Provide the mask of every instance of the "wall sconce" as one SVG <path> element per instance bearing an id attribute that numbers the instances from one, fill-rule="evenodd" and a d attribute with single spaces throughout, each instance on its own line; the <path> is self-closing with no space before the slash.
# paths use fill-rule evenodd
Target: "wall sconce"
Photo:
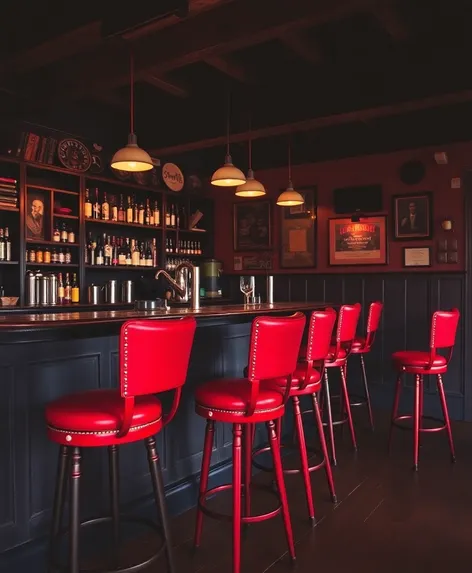
<path id="1" fill-rule="evenodd" d="M 453 230 L 453 221 L 449 218 L 447 217 L 443 219 L 441 223 L 441 226 L 443 230 L 448 232 Z"/>

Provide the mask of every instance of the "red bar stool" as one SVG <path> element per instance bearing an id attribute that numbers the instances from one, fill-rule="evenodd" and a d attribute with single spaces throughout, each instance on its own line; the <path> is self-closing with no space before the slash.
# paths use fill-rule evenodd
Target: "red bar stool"
<path id="1" fill-rule="evenodd" d="M 354 449 L 357 450 L 357 444 L 347 388 L 346 375 L 346 365 L 355 339 L 357 327 L 361 310 L 361 305 L 357 303 L 353 305 L 342 305 L 339 311 L 335 342 L 331 347 L 327 358 L 325 362 L 323 391 L 326 403 L 327 421 L 322 424 L 328 428 L 330 439 L 333 465 L 337 465 L 336 452 L 334 436 L 334 426 L 346 423 L 349 425 L 352 442 Z M 344 414 L 339 420 L 333 420 L 328 372 L 329 368 L 339 368 L 341 376 L 341 413 L 344 408 Z"/>
<path id="2" fill-rule="evenodd" d="M 296 367 L 299 349 L 306 320 L 304 315 L 299 312 L 289 317 L 257 317 L 252 324 L 249 352 L 248 378 L 216 379 L 203 384 L 197 390 L 195 396 L 197 414 L 207 419 L 203 454 L 194 543 L 197 548 L 200 544 L 204 514 L 213 518 L 233 522 L 233 573 L 240 573 L 241 529 L 242 524 L 255 523 L 272 518 L 282 512 L 290 557 L 295 560 L 295 551 L 278 439 L 274 421 L 282 417 L 288 397 L 288 390 L 284 393 L 259 383 L 263 380 L 286 377 L 290 389 L 290 378 Z M 250 487 L 251 483 L 251 457 L 253 425 L 258 422 L 266 422 L 275 471 L 277 493 L 268 489 L 279 498 L 280 504 L 276 509 L 265 514 L 251 515 Z M 233 470 L 232 483 L 207 490 L 215 425 L 216 421 L 233 424 Z M 214 494 L 232 488 L 233 504 L 233 515 L 229 516 L 209 509 L 206 505 L 207 498 Z M 244 488 L 242 484 L 242 457 L 243 427 L 244 431 Z M 241 496 L 244 495 L 244 506 L 242 511 Z"/>
<path id="3" fill-rule="evenodd" d="M 64 396 L 47 405 L 46 418 L 49 438 L 60 445 L 58 470 L 54 501 L 50 543 L 49 571 L 65 568 L 57 560 L 57 545 L 62 536 L 61 525 L 64 506 L 68 466 L 70 495 L 69 508 L 69 573 L 79 573 L 79 527 L 108 521 L 112 522 L 114 545 L 119 546 L 119 520 L 142 523 L 156 530 L 161 538 L 161 545 L 153 556 L 144 562 L 120 569 L 114 563 L 113 572 L 138 572 L 156 560 L 165 548 L 170 573 L 174 573 L 169 524 L 165 504 L 165 495 L 160 463 L 154 436 L 174 418 L 180 399 L 182 386 L 185 382 L 196 325 L 195 318 L 188 317 L 180 320 L 135 320 L 124 323 L 121 329 L 119 366 L 120 388 L 89 391 Z M 161 526 L 150 520 L 129 516 L 119 516 L 119 505 L 118 446 L 143 439 L 146 446 L 154 495 Z M 110 470 L 111 504 L 110 516 L 80 522 L 80 504 L 81 448 L 108 447 Z M 161 403 L 153 394 L 175 389 L 172 407 L 168 414 L 163 414 Z M 156 353 L 161 359 L 155 361 Z"/>
<path id="4" fill-rule="evenodd" d="M 376 301 L 370 304 L 367 321 L 366 332 L 366 337 L 356 337 L 352 344 L 351 351 L 351 355 L 359 355 L 360 359 L 362 377 L 364 388 L 364 396 L 357 396 L 350 394 L 351 399 L 350 403 L 351 407 L 356 406 L 367 405 L 369 418 L 372 431 L 374 431 L 374 423 L 365 364 L 364 355 L 370 352 L 374 342 L 376 333 L 379 327 L 383 306 L 381 302 Z M 357 399 L 357 401 L 353 401 L 352 398 Z"/>
<path id="5" fill-rule="evenodd" d="M 320 311 L 316 311 L 311 314 L 306 351 L 306 359 L 299 362 L 292 376 L 292 382 L 289 388 L 289 396 L 292 400 L 295 430 L 299 450 L 301 467 L 294 469 L 284 469 L 285 474 L 303 474 L 309 518 L 314 524 L 315 515 L 312 490 L 310 478 L 310 473 L 324 467 L 332 500 L 336 503 L 335 489 L 317 395 L 320 391 L 324 368 L 324 362 L 329 353 L 332 334 L 336 318 L 336 313 L 333 308 Z M 318 431 L 323 459 L 316 465 L 309 467 L 302 415 L 299 396 L 310 395 L 312 399 L 314 419 Z M 256 462 L 256 456 L 269 450 L 267 446 L 254 451 L 252 462 L 254 466 L 264 471 L 272 471 L 274 470 Z M 276 387 L 286 393 L 287 378 L 281 378 L 264 383 L 269 387 Z M 277 431 L 280 438 L 282 428 L 278 427 Z M 282 421 L 280 417 L 278 424 Z"/>
<path id="6" fill-rule="evenodd" d="M 390 448 L 394 426 L 404 429 L 410 429 L 398 423 L 402 420 L 413 420 L 414 442 L 414 470 L 418 471 L 420 432 L 433 432 L 447 430 L 452 462 L 455 462 L 455 452 L 447 404 L 443 386 L 442 375 L 446 372 L 452 355 L 460 314 L 458 308 L 450 311 L 437 311 L 433 313 L 430 334 L 430 351 L 403 351 L 395 352 L 392 356 L 394 368 L 398 373 L 390 427 L 389 444 Z M 423 416 L 423 375 L 437 375 L 437 386 L 442 408 L 444 420 L 439 420 L 429 416 Z M 415 374 L 415 388 L 414 411 L 413 415 L 398 415 L 402 376 L 405 373 Z M 422 419 L 428 419 L 442 424 L 442 425 L 430 428 L 422 428 Z M 443 356 L 437 353 L 437 349 L 447 349 L 447 355 Z"/>

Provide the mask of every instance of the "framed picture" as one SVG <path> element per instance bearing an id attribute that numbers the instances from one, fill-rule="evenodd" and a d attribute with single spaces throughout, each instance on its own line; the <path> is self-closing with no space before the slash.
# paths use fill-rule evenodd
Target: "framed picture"
<path id="1" fill-rule="evenodd" d="M 281 235 L 280 268 L 312 268 L 316 267 L 317 209 L 316 202 L 316 188 L 312 187 L 303 189 L 296 190 L 304 197 L 305 201 L 302 205 L 282 208 L 281 213 Z"/>
<path id="2" fill-rule="evenodd" d="M 432 194 L 428 192 L 423 193 L 393 196 L 393 205 L 394 239 L 399 240 L 408 240 L 429 239 L 432 235 Z"/>
<path id="3" fill-rule="evenodd" d="M 383 215 L 364 218 L 358 222 L 354 222 L 349 218 L 333 218 L 328 220 L 329 228 L 329 264 L 333 266 L 342 265 L 383 265 L 388 263 L 387 238 L 387 217 Z"/>
<path id="4" fill-rule="evenodd" d="M 270 249 L 272 245 L 271 228 L 271 202 L 267 200 L 262 201 L 255 201 L 239 202 L 234 204 L 233 230 L 234 238 L 234 251 L 263 250 Z"/>
<path id="5" fill-rule="evenodd" d="M 403 267 L 431 267 L 431 247 L 403 247 Z"/>
<path id="6" fill-rule="evenodd" d="M 45 223 L 47 219 L 47 214 L 49 206 L 46 199 L 46 194 L 36 189 L 27 189 L 26 208 L 26 235 L 27 239 L 41 240 L 41 241 L 46 239 L 45 230 Z"/>

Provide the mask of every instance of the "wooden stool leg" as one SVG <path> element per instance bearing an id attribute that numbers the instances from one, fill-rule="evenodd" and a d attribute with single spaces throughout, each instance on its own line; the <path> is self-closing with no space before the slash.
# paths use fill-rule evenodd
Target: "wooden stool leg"
<path id="1" fill-rule="evenodd" d="M 325 470 L 329 488 L 331 496 L 333 503 L 337 503 L 337 497 L 336 497 L 334 481 L 332 473 L 331 464 L 330 460 L 323 427 L 321 414 L 316 394 L 313 394 L 312 397 L 314 417 L 315 417 L 315 423 L 318 430 L 319 436 L 322 452 L 325 462 Z"/>
<path id="2" fill-rule="evenodd" d="M 301 472 L 303 477 L 305 489 L 308 510 L 309 518 L 314 525 L 315 520 L 315 516 L 312 491 L 309 469 L 304 431 L 299 399 L 296 395 L 292 397 L 294 416 L 294 424 L 296 429 L 301 466 Z"/>
<path id="3" fill-rule="evenodd" d="M 49 549 L 48 568 L 49 573 L 51 573 L 54 569 L 53 565 L 55 550 L 55 544 L 61 528 L 67 483 L 67 469 L 69 457 L 69 451 L 67 446 L 61 446 L 59 452 L 53 508 L 53 514 L 51 526 Z"/>
<path id="4" fill-rule="evenodd" d="M 420 416 L 421 398 L 421 394 L 423 390 L 422 378 L 423 377 L 417 374 L 415 377 L 414 419 L 414 465 L 413 469 L 418 472 L 419 450 Z"/>
<path id="5" fill-rule="evenodd" d="M 327 421 L 330 440 L 331 449 L 332 453 L 332 461 L 333 465 L 337 465 L 336 455 L 336 451 L 334 437 L 334 430 L 332 414 L 331 405 L 331 399 L 330 394 L 328 372 L 325 368 L 324 375 L 324 386 L 325 396 L 327 415 L 328 421 Z"/>
<path id="6" fill-rule="evenodd" d="M 341 385 L 342 393 L 344 400 L 345 408 L 348 420 L 348 423 L 351 435 L 352 443 L 355 450 L 357 450 L 357 444 L 350 405 L 349 397 L 347 387 L 346 376 L 346 372 L 345 368 L 341 367 L 340 369 L 341 375 Z"/>
<path id="7" fill-rule="evenodd" d="M 374 422 L 369 390 L 367 377 L 364 357 L 363 354 L 360 354 L 360 358 L 362 374 L 366 403 L 367 406 L 371 429 L 374 431 Z"/>
<path id="8" fill-rule="evenodd" d="M 399 402 L 400 401 L 401 389 L 402 376 L 400 373 L 397 377 L 395 391 L 394 399 L 392 409 L 390 429 L 389 430 L 388 449 L 390 452 L 392 440 L 395 420 L 398 414 Z"/>
<path id="9" fill-rule="evenodd" d="M 70 538 L 69 547 L 69 573 L 79 573 L 79 542 L 80 520 L 80 488 L 81 466 L 81 457 L 80 448 L 72 447 L 70 478 L 70 496 L 69 519 Z"/>
<path id="10" fill-rule="evenodd" d="M 207 420 L 206 426 L 200 478 L 199 497 L 197 504 L 196 525 L 195 529 L 194 544 L 195 547 L 199 547 L 201 539 L 203 520 L 203 513 L 199 507 L 201 496 L 204 495 L 208 487 L 208 483 L 214 437 L 214 421 L 211 420 Z"/>
<path id="11" fill-rule="evenodd" d="M 233 461 L 232 482 L 233 490 L 232 489 L 233 500 L 233 573 L 240 573 L 241 561 L 241 499 L 242 485 L 241 481 L 242 449 L 242 424 L 233 424 Z"/>
<path id="12" fill-rule="evenodd" d="M 273 460 L 274 470 L 277 487 L 279 494 L 282 507 L 282 513 L 287 541 L 290 556 L 293 561 L 295 560 L 295 552 L 292 528 L 291 523 L 285 485 L 280 449 L 278 443 L 278 439 L 275 430 L 275 425 L 273 421 L 267 423 L 268 434 Z"/>
<path id="13" fill-rule="evenodd" d="M 156 442 L 154 437 L 150 437 L 146 441 L 149 465 L 156 504 L 162 525 L 165 539 L 167 560 L 169 573 L 175 573 L 170 525 L 167 511 L 164 486 L 160 461 L 156 446 Z"/>
<path id="14" fill-rule="evenodd" d="M 446 429 L 448 436 L 452 462 L 456 462 L 455 450 L 450 421 L 448 410 L 447 403 L 443 386 L 442 378 L 441 374 L 437 374 L 437 385 L 442 407 L 444 420 L 446 425 Z"/>

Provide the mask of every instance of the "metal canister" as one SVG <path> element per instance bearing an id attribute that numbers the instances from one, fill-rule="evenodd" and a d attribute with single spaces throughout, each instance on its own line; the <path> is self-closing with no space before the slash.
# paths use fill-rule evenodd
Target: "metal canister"
<path id="1" fill-rule="evenodd" d="M 27 271 L 26 276 L 25 282 L 26 296 L 26 305 L 30 306 L 34 306 L 37 304 L 36 291 L 36 278 L 35 273 L 31 271 Z"/>
<path id="2" fill-rule="evenodd" d="M 273 304 L 274 302 L 273 288 L 274 286 L 274 278 L 272 275 L 268 275 L 267 278 L 267 303 L 269 304 Z"/>
<path id="3" fill-rule="evenodd" d="M 121 301 L 124 303 L 130 303 L 134 302 L 135 298 L 135 288 L 133 280 L 125 280 L 127 281 L 122 281 L 121 286 Z"/>
<path id="4" fill-rule="evenodd" d="M 49 283 L 50 283 L 48 275 L 42 275 L 39 279 L 39 304 L 43 306 L 49 306 Z"/>
<path id="5" fill-rule="evenodd" d="M 203 261 L 202 268 L 201 278 L 202 280 L 201 285 L 205 292 L 205 296 L 208 298 L 217 298 L 222 296 L 222 290 L 220 277 L 223 269 L 222 268 L 222 262 L 215 259 L 211 259 Z"/>
<path id="6" fill-rule="evenodd" d="M 118 300 L 119 294 L 118 281 L 113 279 L 108 281 L 105 286 L 105 302 L 111 304 L 115 304 L 119 302 Z"/>
<path id="7" fill-rule="evenodd" d="M 97 305 L 100 304 L 100 298 L 101 286 L 91 284 L 88 288 L 88 303 L 93 305 Z"/>
<path id="8" fill-rule="evenodd" d="M 53 273 L 52 272 L 49 276 L 49 289 L 48 294 L 49 304 L 53 306 L 57 304 L 58 300 L 58 281 L 57 276 Z"/>

